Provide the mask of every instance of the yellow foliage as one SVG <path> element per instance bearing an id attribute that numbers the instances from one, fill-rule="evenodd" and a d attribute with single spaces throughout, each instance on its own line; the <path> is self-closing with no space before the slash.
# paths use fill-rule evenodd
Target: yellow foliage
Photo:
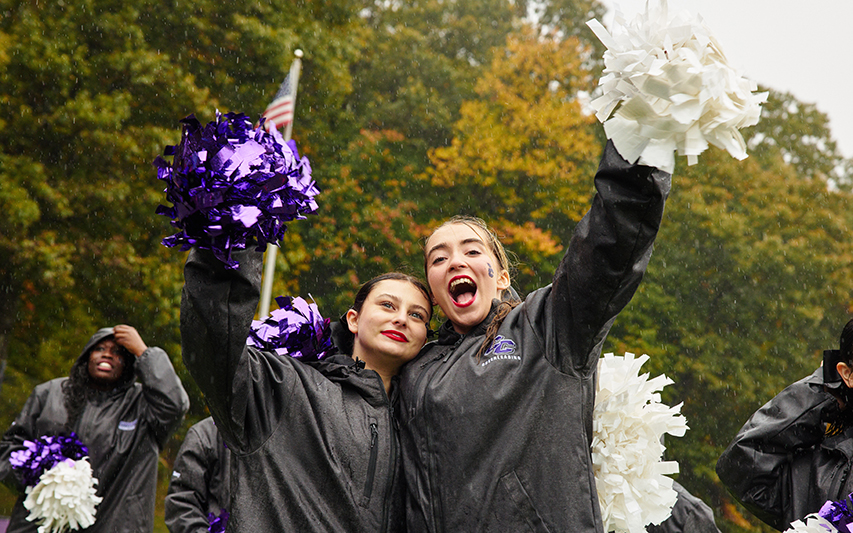
<path id="1" fill-rule="evenodd" d="M 593 135 L 594 117 L 584 114 L 577 92 L 592 87 L 591 73 L 583 68 L 580 43 L 573 37 L 562 41 L 540 37 L 530 29 L 509 38 L 505 49 L 496 54 L 490 68 L 477 83 L 475 88 L 480 99 L 464 102 L 461 108 L 461 118 L 454 126 L 455 136 L 449 146 L 434 149 L 429 153 L 433 166 L 428 172 L 432 187 L 454 189 L 469 203 L 461 208 L 488 218 L 501 215 L 521 227 L 560 214 L 572 221 L 578 221 L 587 209 L 592 190 L 592 176 L 601 149 Z"/>

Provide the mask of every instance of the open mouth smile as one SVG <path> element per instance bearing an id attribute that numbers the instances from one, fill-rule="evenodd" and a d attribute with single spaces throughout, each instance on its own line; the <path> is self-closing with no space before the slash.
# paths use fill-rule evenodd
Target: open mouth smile
<path id="1" fill-rule="evenodd" d="M 458 307 L 467 307 L 474 303 L 476 298 L 477 288 L 476 283 L 470 278 L 466 276 L 459 276 L 451 280 L 448 286 L 448 291 L 454 303 Z"/>

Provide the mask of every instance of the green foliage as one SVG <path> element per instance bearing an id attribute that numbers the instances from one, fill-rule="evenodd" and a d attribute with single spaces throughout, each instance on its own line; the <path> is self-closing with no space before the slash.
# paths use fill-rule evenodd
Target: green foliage
<path id="1" fill-rule="evenodd" d="M 526 291 L 548 283 L 561 254 L 562 244 L 568 242 L 571 230 L 586 210 L 593 193 L 591 179 L 600 151 L 592 133 L 593 117 L 583 114 L 575 95 L 579 87 L 588 86 L 591 75 L 582 65 L 582 48 L 577 39 L 556 40 L 539 38 L 531 29 L 509 38 L 501 54 L 496 54 L 489 68 L 476 83 L 477 99 L 463 102 L 461 117 L 454 127 L 454 137 L 450 146 L 437 148 L 430 152 L 432 166 L 426 173 L 437 204 L 454 213 L 471 214 L 489 219 L 520 258 L 518 287 Z M 448 216 L 443 214 L 428 221 L 432 227 Z"/>
<path id="2" fill-rule="evenodd" d="M 35 384 L 66 373 L 85 340 L 99 326 L 124 322 L 138 326 L 145 340 L 169 351 L 194 403 L 186 426 L 205 415 L 202 398 L 180 361 L 179 304 L 184 254 L 159 245 L 172 228 L 153 211 L 165 198 L 150 161 L 179 138 L 179 119 L 191 113 L 210 121 L 215 109 L 260 115 L 288 71 L 296 48 L 305 51 L 293 132 L 302 154 L 310 158 L 321 193 L 319 214 L 291 225 L 278 255 L 274 294 L 313 294 L 328 317 L 344 312 L 360 283 L 387 270 L 422 272 L 421 241 L 438 222 L 458 213 L 472 213 L 491 221 L 520 261 L 517 287 L 524 293 L 548 282 L 576 223 L 590 202 L 602 131 L 581 109 L 578 96 L 594 87 L 602 49 L 583 23 L 604 13 L 595 0 L 555 0 L 539 5 L 540 27 L 526 29 L 520 21 L 534 2 L 498 0 L 419 0 L 411 2 L 316 0 L 223 3 L 206 0 L 74 0 L 44 1 L 0 0 L 0 233 L 0 361 L 9 360 L 0 382 L 0 424 L 8 425 Z M 681 462 L 680 482 L 715 507 L 722 530 L 757 531 L 757 522 L 732 502 L 713 474 L 716 457 L 749 415 L 783 387 L 814 369 L 822 350 L 837 344 L 838 331 L 853 309 L 850 194 L 851 186 L 851 162 L 840 158 L 824 114 L 786 94 L 772 91 L 759 124 L 745 132 L 752 157 L 740 164 L 716 149 L 703 154 L 697 167 L 678 166 L 663 226 L 645 281 L 609 336 L 604 350 L 651 354 L 647 371 L 675 379 L 664 400 L 683 405 L 692 431 L 668 442 L 670 457 Z M 167 468 L 178 446 L 173 440 L 164 455 Z"/>
<path id="3" fill-rule="evenodd" d="M 691 430 L 684 438 L 668 440 L 672 456 L 681 462 L 681 481 L 721 506 L 728 498 L 713 472 L 717 457 L 751 414 L 785 386 L 811 373 L 820 363 L 822 350 L 838 346 L 839 331 L 849 317 L 853 285 L 849 270 L 853 249 L 847 236 L 853 228 L 841 214 L 851 196 L 828 192 L 823 182 L 802 180 L 790 166 L 778 174 L 763 170 L 755 159 L 737 162 L 716 149 L 702 155 L 696 167 L 677 167 L 673 182 L 673 191 L 647 276 L 629 307 L 620 315 L 608 341 L 608 351 L 648 353 L 652 357 L 647 369 L 654 374 L 665 373 L 676 381 L 665 396 L 674 403 L 681 402 Z"/>
<path id="4" fill-rule="evenodd" d="M 853 162 L 844 160 L 830 131 L 828 116 L 822 112 L 813 104 L 800 102 L 792 94 L 765 88 L 760 89 L 769 91 L 769 99 L 762 107 L 761 119 L 758 124 L 745 130 L 744 135 L 750 149 L 750 153 L 767 168 L 776 169 L 780 164 L 793 167 L 802 179 L 817 179 L 850 190 L 853 183 L 853 175 L 850 170 Z"/>

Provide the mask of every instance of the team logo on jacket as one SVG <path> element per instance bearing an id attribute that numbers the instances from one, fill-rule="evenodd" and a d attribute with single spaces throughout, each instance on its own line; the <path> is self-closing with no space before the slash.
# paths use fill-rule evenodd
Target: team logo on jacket
<path id="1" fill-rule="evenodd" d="M 520 356 L 516 354 L 516 343 L 511 339 L 506 338 L 501 335 L 497 335 L 491 347 L 484 353 L 483 367 L 493 362 L 504 360 L 521 360 Z"/>

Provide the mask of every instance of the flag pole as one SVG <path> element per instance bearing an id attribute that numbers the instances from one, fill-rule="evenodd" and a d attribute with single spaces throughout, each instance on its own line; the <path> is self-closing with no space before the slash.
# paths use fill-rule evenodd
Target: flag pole
<path id="1" fill-rule="evenodd" d="M 269 310 L 272 292 L 272 287 L 278 246 L 273 244 L 269 244 L 266 251 L 259 316 L 261 320 L 265 319 L 269 314 Z M 293 123 L 295 119 L 295 106 L 298 83 L 301 67 L 301 59 L 303 52 L 298 49 L 294 51 L 295 58 L 291 64 L 290 73 L 292 87 L 293 111 L 294 117 L 287 123 L 283 137 L 286 143 L 291 139 Z"/>

